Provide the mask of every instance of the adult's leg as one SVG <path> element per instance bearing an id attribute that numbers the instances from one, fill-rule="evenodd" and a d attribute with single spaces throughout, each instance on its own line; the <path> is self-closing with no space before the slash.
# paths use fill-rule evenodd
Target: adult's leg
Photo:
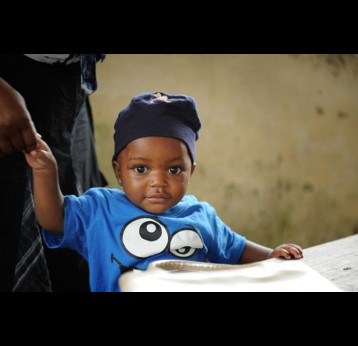
<path id="1" fill-rule="evenodd" d="M 54 66 L 37 62 L 20 55 L 1 55 L 0 59 L 2 68 L 0 72 L 3 78 L 23 95 L 37 130 L 49 145 L 58 162 L 60 186 L 63 194 L 79 194 L 78 183 L 74 172 L 71 154 L 71 147 L 72 139 L 71 132 L 76 118 L 84 99 L 84 94 L 80 86 L 80 64 L 74 64 L 67 66 Z M 45 248 L 51 278 L 54 291 L 82 291 L 82 280 L 79 271 L 79 263 L 82 257 L 75 252 L 68 249 L 50 250 Z M 24 256 L 23 246 L 19 246 L 18 264 Z M 32 227 L 33 234 L 38 232 L 38 228 Z M 32 222 L 23 222 L 24 225 Z M 28 213 L 30 219 L 32 214 Z M 31 280 L 30 276 L 27 280 Z"/>
<path id="2" fill-rule="evenodd" d="M 108 185 L 108 182 L 100 171 L 96 153 L 94 135 L 92 112 L 88 96 L 81 108 L 72 132 L 73 139 L 72 148 L 72 153 L 75 171 L 81 187 L 83 193 L 92 187 L 102 187 Z"/>
<path id="3" fill-rule="evenodd" d="M 69 194 L 80 195 L 82 192 L 81 181 L 75 171 L 75 165 L 72 153 L 72 144 L 73 140 L 72 131 L 85 97 L 84 93 L 80 86 L 80 78 L 79 63 L 67 66 L 51 66 L 45 74 L 41 74 L 41 78 L 43 86 L 41 101 L 37 106 L 34 119 L 36 127 L 50 147 L 58 163 L 59 177 L 60 188 L 63 194 Z M 51 279 L 53 292 L 80 292 L 89 290 L 89 283 L 88 272 L 84 272 L 82 264 L 84 260 L 77 252 L 69 249 L 49 249 L 44 243 L 44 248 Z"/>
<path id="4" fill-rule="evenodd" d="M 102 187 L 107 185 L 108 183 L 99 168 L 96 152 L 94 138 L 94 133 L 92 113 L 88 97 L 87 97 L 81 108 L 76 120 L 72 133 L 73 140 L 72 145 L 72 153 L 74 168 L 82 193 L 93 187 Z M 84 291 L 89 291 L 89 284 L 88 280 L 89 274 L 88 263 L 82 258 L 79 263 L 79 269 Z"/>
<path id="5" fill-rule="evenodd" d="M 25 199 L 22 218 L 21 230 L 19 239 L 18 254 L 18 259 L 15 271 L 15 281 L 13 291 L 18 292 L 51 292 L 51 287 L 48 269 L 46 263 L 44 251 L 40 235 L 40 230 L 36 220 L 31 188 L 32 184 L 31 169 L 27 166 L 25 184 Z"/>
<path id="6" fill-rule="evenodd" d="M 0 289 L 3 291 L 20 290 L 29 291 L 51 291 L 51 286 L 40 236 L 37 228 L 37 224 L 33 222 L 33 203 L 30 190 L 29 171 L 26 162 L 22 153 L 19 153 L 0 159 L 0 278 Z M 21 93 L 23 92 L 22 83 L 24 78 L 12 59 L 10 55 L 0 54 L 0 76 Z"/>
<path id="7" fill-rule="evenodd" d="M 26 169 L 22 154 L 18 154 L 0 159 L 0 279 L 0 292 L 11 291 L 14 285 L 15 268 L 17 260 L 17 254 L 21 229 L 22 215 L 24 200 L 25 172 Z"/>

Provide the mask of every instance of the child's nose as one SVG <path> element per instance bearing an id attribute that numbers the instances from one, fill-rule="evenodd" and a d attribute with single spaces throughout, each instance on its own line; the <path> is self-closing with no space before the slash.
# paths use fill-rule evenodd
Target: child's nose
<path id="1" fill-rule="evenodd" d="M 165 176 L 165 172 L 161 172 L 155 171 L 157 172 L 152 172 L 151 179 L 150 183 L 152 187 L 162 187 L 167 185 L 167 182 Z"/>

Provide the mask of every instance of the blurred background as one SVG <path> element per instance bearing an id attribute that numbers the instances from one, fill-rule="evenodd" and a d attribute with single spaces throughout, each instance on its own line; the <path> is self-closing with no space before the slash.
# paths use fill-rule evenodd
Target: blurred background
<path id="1" fill-rule="evenodd" d="M 94 119 L 96 148 L 101 170 L 109 182 L 109 187 L 118 187 L 112 170 L 111 159 L 113 152 L 113 124 L 120 110 L 126 106 L 134 95 L 145 91 L 189 94 L 196 100 L 203 127 L 197 145 L 197 168 L 191 179 L 188 192 L 213 205 L 221 219 L 234 230 L 252 240 L 272 247 L 284 242 L 294 242 L 306 247 L 358 233 L 358 55 L 273 54 L 108 54 L 103 63 L 97 63 L 98 89 L 90 98 Z"/>

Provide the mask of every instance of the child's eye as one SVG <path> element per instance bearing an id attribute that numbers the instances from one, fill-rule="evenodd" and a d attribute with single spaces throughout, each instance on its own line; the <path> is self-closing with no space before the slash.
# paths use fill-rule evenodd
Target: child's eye
<path id="1" fill-rule="evenodd" d="M 180 167 L 172 167 L 168 169 L 169 173 L 175 175 L 181 173 L 182 171 Z"/>
<path id="2" fill-rule="evenodd" d="M 147 168 L 144 166 L 138 166 L 133 169 L 136 173 L 143 174 L 143 173 L 147 172 Z"/>

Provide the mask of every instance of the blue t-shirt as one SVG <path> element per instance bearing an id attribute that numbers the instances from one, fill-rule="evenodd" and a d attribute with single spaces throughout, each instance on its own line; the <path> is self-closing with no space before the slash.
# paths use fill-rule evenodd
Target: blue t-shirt
<path id="1" fill-rule="evenodd" d="M 200 202 L 193 196 L 187 195 L 175 206 L 161 214 L 151 214 L 139 208 L 129 201 L 121 190 L 104 188 L 92 188 L 80 197 L 72 196 L 65 196 L 64 207 L 65 211 L 64 224 L 64 234 L 60 236 L 44 231 L 44 238 L 47 245 L 51 248 L 64 247 L 72 249 L 80 253 L 89 262 L 90 280 L 91 291 L 119 291 L 118 280 L 120 275 L 128 270 L 135 269 L 145 270 L 149 263 L 157 260 L 174 259 L 219 263 L 236 264 L 241 256 L 246 244 L 246 238 L 234 232 L 220 220 L 212 206 L 205 202 Z"/>

